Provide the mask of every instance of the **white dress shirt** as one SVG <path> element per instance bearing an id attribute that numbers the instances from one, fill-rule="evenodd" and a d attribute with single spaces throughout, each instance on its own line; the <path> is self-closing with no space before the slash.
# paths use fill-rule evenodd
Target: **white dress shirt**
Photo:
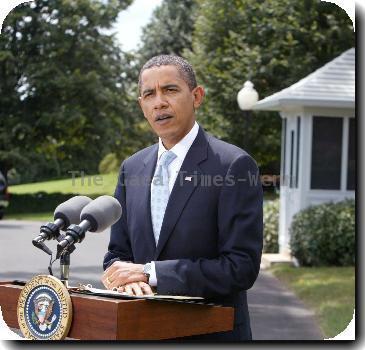
<path id="1" fill-rule="evenodd" d="M 187 135 L 169 150 L 178 156 L 170 163 L 168 167 L 169 181 L 169 193 L 170 195 L 174 185 L 183 162 L 192 144 L 197 136 L 199 129 L 199 125 L 195 121 L 194 125 Z M 152 286 L 157 286 L 157 278 L 156 274 L 155 265 L 153 261 L 151 263 L 151 271 L 149 279 L 149 284 Z M 157 163 L 156 166 L 158 165 L 161 155 L 167 150 L 164 146 L 162 142 L 161 138 L 159 138 L 159 143 Z"/>

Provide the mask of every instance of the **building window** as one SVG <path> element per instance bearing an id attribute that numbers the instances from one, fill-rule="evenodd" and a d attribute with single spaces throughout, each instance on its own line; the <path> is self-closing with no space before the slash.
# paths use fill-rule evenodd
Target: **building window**
<path id="1" fill-rule="evenodd" d="M 355 141 L 356 137 L 355 132 L 355 120 L 354 118 L 350 118 L 349 123 L 349 133 L 348 138 L 349 142 L 348 153 L 348 158 L 347 177 L 347 190 L 355 190 Z"/>
<path id="2" fill-rule="evenodd" d="M 313 123 L 312 146 L 311 179 L 311 189 L 340 190 L 341 182 L 341 167 L 342 145 L 342 138 L 343 118 L 331 117 L 321 117 L 313 116 Z"/>

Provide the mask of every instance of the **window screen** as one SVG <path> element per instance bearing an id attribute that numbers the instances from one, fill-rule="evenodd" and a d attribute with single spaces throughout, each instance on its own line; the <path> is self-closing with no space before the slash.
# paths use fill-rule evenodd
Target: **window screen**
<path id="1" fill-rule="evenodd" d="M 342 144 L 342 138 L 343 118 L 313 116 L 312 154 L 311 175 L 311 189 L 330 189 L 339 190 L 341 183 L 341 166 Z"/>
<path id="2" fill-rule="evenodd" d="M 294 177 L 293 179 L 294 174 L 293 170 L 294 164 L 294 131 L 291 131 L 290 148 L 290 175 L 289 173 L 290 179 L 289 177 L 290 188 L 293 188 L 294 186 Z"/>
<path id="3" fill-rule="evenodd" d="M 356 139 L 355 131 L 355 119 L 351 117 L 349 124 L 349 139 L 348 158 L 347 179 L 347 189 L 350 190 L 354 190 L 355 188 L 355 137 Z"/>

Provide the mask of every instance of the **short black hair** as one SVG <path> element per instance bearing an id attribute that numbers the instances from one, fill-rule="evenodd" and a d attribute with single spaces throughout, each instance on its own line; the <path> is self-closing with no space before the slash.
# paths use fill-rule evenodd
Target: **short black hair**
<path id="1" fill-rule="evenodd" d="M 141 79 L 142 73 L 146 70 L 151 68 L 156 67 L 171 65 L 175 66 L 177 68 L 183 79 L 187 84 L 192 91 L 197 85 L 195 73 L 191 64 L 181 57 L 176 55 L 159 55 L 153 57 L 146 62 L 141 69 L 139 74 L 138 87 L 140 93 L 141 87 Z"/>

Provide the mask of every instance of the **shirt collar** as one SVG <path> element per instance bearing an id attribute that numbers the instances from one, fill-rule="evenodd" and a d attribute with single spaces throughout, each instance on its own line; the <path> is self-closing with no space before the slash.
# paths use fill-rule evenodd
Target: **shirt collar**
<path id="1" fill-rule="evenodd" d="M 195 139 L 197 135 L 199 130 L 199 126 L 197 122 L 195 121 L 194 125 L 187 135 L 176 144 L 169 150 L 176 154 L 177 158 L 183 161 L 185 157 Z M 161 138 L 159 138 L 158 159 L 160 159 L 160 156 L 167 150 L 164 146 L 162 142 Z"/>

